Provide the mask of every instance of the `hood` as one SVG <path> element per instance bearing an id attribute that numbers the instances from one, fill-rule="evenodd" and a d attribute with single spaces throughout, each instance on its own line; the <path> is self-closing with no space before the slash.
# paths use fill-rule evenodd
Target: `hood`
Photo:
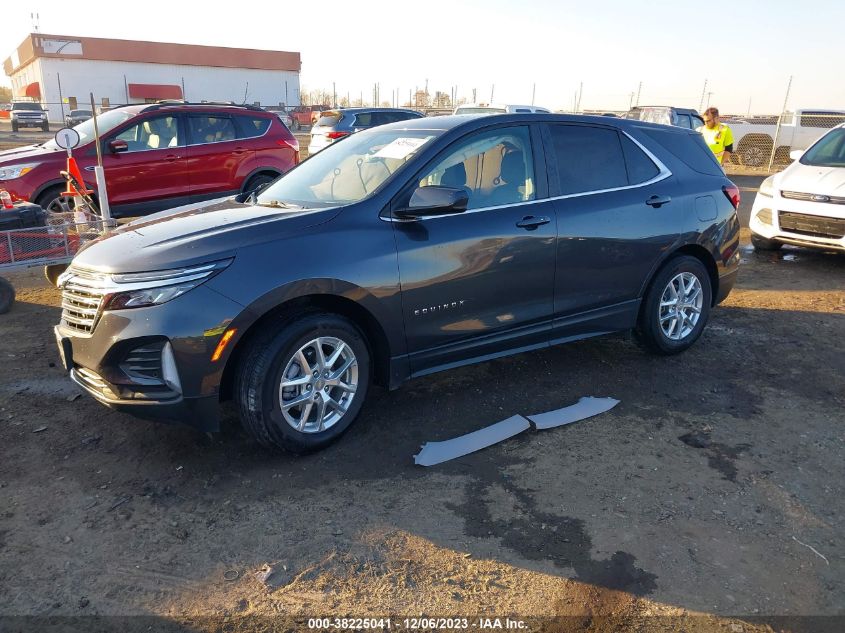
<path id="1" fill-rule="evenodd" d="M 33 160 L 44 159 L 45 156 L 54 154 L 58 152 L 65 154 L 65 150 L 59 149 L 49 149 L 40 145 L 29 145 L 6 150 L 0 151 L 0 165 L 4 165 L 11 164 Z"/>
<path id="2" fill-rule="evenodd" d="M 213 201 L 171 209 L 124 225 L 104 236 L 85 245 L 74 258 L 73 264 L 105 272 L 140 272 L 173 268 L 203 263 L 234 256 L 238 249 L 291 236 L 303 230 L 330 220 L 338 213 L 339 208 L 307 210 L 291 210 L 254 206 L 238 203 L 232 197 Z"/>
<path id="3" fill-rule="evenodd" d="M 781 174 L 777 186 L 779 190 L 793 191 L 814 194 L 836 196 L 845 196 L 845 168 L 839 167 L 820 167 L 802 164 L 799 162 L 795 162 Z"/>

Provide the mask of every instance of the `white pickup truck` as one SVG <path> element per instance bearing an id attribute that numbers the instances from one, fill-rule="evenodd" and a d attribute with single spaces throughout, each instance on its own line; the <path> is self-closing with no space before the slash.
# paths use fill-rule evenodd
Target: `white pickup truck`
<path id="1" fill-rule="evenodd" d="M 775 163 L 788 163 L 790 150 L 804 150 L 828 130 L 845 121 L 845 110 L 798 109 L 794 112 L 782 114 L 780 129 L 777 128 L 778 117 L 724 118 L 723 122 L 729 125 L 733 133 L 735 152 L 744 165 L 755 167 L 768 165 L 777 135 Z"/>

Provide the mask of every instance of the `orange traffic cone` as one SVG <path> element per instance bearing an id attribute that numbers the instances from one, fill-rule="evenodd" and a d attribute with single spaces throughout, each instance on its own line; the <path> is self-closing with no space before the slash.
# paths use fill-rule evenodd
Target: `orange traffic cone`
<path id="1" fill-rule="evenodd" d="M 84 189 L 85 183 L 77 163 L 74 157 L 70 156 L 67 159 L 67 171 L 83 189 L 79 192 L 69 179 L 67 182 L 67 190 L 62 194 L 68 196 L 87 195 L 94 193 L 93 190 Z"/>

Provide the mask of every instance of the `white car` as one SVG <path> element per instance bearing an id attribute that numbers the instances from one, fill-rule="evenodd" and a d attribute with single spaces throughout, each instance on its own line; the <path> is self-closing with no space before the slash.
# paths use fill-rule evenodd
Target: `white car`
<path id="1" fill-rule="evenodd" d="M 486 114 L 509 113 L 550 113 L 550 110 L 541 107 L 530 105 L 498 104 L 479 103 L 477 104 L 466 104 L 456 107 L 453 114 L 457 115 L 464 114 Z"/>
<path id="2" fill-rule="evenodd" d="M 840 124 L 819 139 L 804 152 L 795 149 L 789 156 L 795 161 L 783 171 L 764 180 L 755 198 L 750 219 L 751 241 L 757 250 L 775 250 L 786 244 L 845 251 L 845 124 Z"/>

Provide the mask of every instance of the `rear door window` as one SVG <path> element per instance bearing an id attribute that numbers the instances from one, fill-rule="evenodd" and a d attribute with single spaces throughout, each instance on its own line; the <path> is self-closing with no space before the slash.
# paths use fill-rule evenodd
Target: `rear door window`
<path id="1" fill-rule="evenodd" d="M 614 129 L 579 125 L 557 124 L 549 126 L 556 160 L 559 180 L 559 194 L 563 195 L 618 188 L 629 185 L 622 147 L 618 133 Z"/>
<path id="2" fill-rule="evenodd" d="M 188 127 L 190 142 L 193 145 L 236 140 L 237 134 L 234 122 L 229 116 L 209 115 L 193 115 L 188 117 Z"/>
<path id="3" fill-rule="evenodd" d="M 326 112 L 322 112 L 318 120 L 315 125 L 315 127 L 331 127 L 336 126 L 343 117 L 343 114 L 339 112 L 330 111 Z"/>
<path id="4" fill-rule="evenodd" d="M 238 138 L 253 138 L 261 136 L 267 132 L 271 122 L 269 118 L 263 117 L 237 116 L 235 118 L 238 129 Z"/>

